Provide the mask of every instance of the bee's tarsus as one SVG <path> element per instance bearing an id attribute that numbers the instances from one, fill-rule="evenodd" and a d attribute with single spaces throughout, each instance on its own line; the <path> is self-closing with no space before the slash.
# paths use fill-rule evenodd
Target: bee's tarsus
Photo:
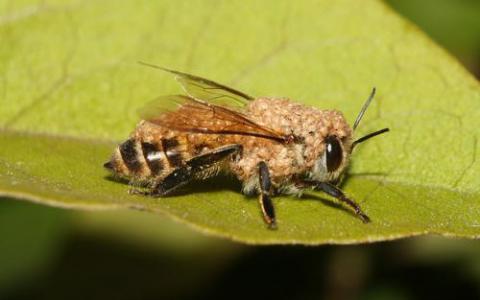
<path id="1" fill-rule="evenodd" d="M 140 190 L 138 189 L 132 188 L 128 190 L 128 193 L 132 195 L 139 195 L 146 196 L 151 195 L 151 192 L 147 191 Z"/>
<path id="2" fill-rule="evenodd" d="M 356 211 L 356 213 L 362 221 L 362 222 L 366 224 L 371 222 L 371 219 L 364 213 L 360 210 L 361 211 Z"/>
<path id="3" fill-rule="evenodd" d="M 274 222 L 269 223 L 267 226 L 268 229 L 273 230 L 277 230 L 278 228 L 275 220 L 272 221 Z"/>

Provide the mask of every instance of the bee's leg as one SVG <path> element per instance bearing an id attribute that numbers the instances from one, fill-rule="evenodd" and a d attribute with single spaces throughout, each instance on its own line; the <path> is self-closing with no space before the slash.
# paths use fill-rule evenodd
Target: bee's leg
<path id="1" fill-rule="evenodd" d="M 136 180 L 132 180 L 128 183 L 131 187 L 128 191 L 129 194 L 136 195 L 149 195 L 150 192 L 145 190 L 146 188 L 147 190 L 150 185 L 151 187 L 151 183 L 144 181 L 145 182 L 134 181 Z"/>
<path id="2" fill-rule="evenodd" d="M 132 195 L 138 195 L 147 196 L 153 194 L 149 191 L 141 190 L 136 188 L 132 188 L 128 190 L 128 193 Z"/>
<path id="3" fill-rule="evenodd" d="M 270 197 L 271 183 L 270 176 L 267 164 L 263 161 L 258 164 L 259 177 L 258 175 L 259 181 L 259 201 L 262 211 L 265 222 L 268 224 L 269 229 L 276 229 L 276 224 L 274 207 Z"/>
<path id="4" fill-rule="evenodd" d="M 242 151 L 242 146 L 237 144 L 232 144 L 215 149 L 210 152 L 194 157 L 184 163 L 185 164 L 177 168 L 155 185 L 149 194 L 153 196 L 164 196 L 169 194 L 178 188 L 184 185 L 196 177 L 195 176 L 201 172 L 206 170 L 225 159 L 231 155 Z"/>
<path id="5" fill-rule="evenodd" d="M 325 193 L 343 202 L 349 206 L 354 210 L 356 215 L 365 223 L 369 223 L 370 219 L 362 210 L 360 206 L 354 201 L 348 198 L 339 188 L 332 184 L 327 182 L 313 181 L 307 180 L 299 183 L 299 187 L 311 187 L 317 190 L 323 191 Z"/>
<path id="6" fill-rule="evenodd" d="M 339 178 L 338 176 L 337 178 L 331 181 L 329 181 L 329 183 L 335 186 L 338 186 L 340 184 L 341 180 L 340 176 Z"/>

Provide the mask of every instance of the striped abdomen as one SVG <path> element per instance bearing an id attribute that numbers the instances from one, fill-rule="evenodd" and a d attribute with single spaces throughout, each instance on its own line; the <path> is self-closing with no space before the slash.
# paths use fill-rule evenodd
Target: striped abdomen
<path id="1" fill-rule="evenodd" d="M 140 180 L 155 177 L 164 177 L 174 169 L 184 164 L 184 161 L 190 158 L 186 150 L 186 145 L 184 139 L 173 137 L 175 138 L 161 138 L 158 142 L 144 141 L 133 138 L 127 140 L 118 146 L 111 160 L 104 166 L 115 173 L 124 177 Z"/>

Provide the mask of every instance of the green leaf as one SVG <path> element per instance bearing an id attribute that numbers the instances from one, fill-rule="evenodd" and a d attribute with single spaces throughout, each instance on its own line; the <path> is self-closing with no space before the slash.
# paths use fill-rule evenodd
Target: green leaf
<path id="1" fill-rule="evenodd" d="M 230 1 L 219 4 L 215 1 L 176 1 L 68 2 L 0 6 L 0 41 L 7 46 L 0 49 L 0 124 L 4 129 L 0 135 L 0 194 L 57 206 L 90 209 L 130 208 L 165 214 L 205 232 L 249 243 L 298 243 L 309 244 L 370 242 L 428 233 L 474 238 L 480 236 L 480 194 L 479 162 L 476 158 L 480 112 L 480 88 L 478 82 L 453 59 L 416 29 L 378 1 L 306 1 Z M 213 79 L 254 95 L 288 96 L 300 102 L 325 109 L 338 108 L 352 122 L 373 85 L 379 93 L 359 128 L 359 135 L 388 126 L 392 132 L 361 145 L 353 155 L 350 175 L 342 186 L 348 195 L 357 200 L 372 219 L 372 224 L 363 224 L 347 209 L 319 193 L 310 193 L 302 199 L 278 196 L 275 200 L 279 230 L 272 231 L 265 229 L 256 199 L 240 195 L 240 185 L 225 177 L 190 185 L 184 194 L 160 199 L 128 195 L 126 184 L 109 180 L 102 166 L 118 142 L 127 137 L 137 122 L 136 110 L 156 96 L 181 92 L 170 75 L 137 65 L 139 59 Z"/>

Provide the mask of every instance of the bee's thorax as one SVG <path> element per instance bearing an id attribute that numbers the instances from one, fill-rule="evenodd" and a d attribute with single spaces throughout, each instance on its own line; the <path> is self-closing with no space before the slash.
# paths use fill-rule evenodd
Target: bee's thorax
<path id="1" fill-rule="evenodd" d="M 325 178 L 339 175 L 348 163 L 348 153 L 351 143 L 352 130 L 341 113 L 334 110 L 321 110 L 292 102 L 287 99 L 259 98 L 249 104 L 247 114 L 255 122 L 286 134 L 292 134 L 301 138 L 299 143 L 283 144 L 270 141 L 260 144 L 258 139 L 252 141 L 258 142 L 244 149 L 244 158 L 232 167 L 239 178 L 244 181 L 256 173 L 256 164 L 260 161 L 266 161 L 270 170 L 273 181 L 278 183 L 289 182 L 284 180 L 292 176 L 314 174 L 318 177 Z M 342 148 L 344 152 L 344 158 L 342 164 L 336 172 L 327 172 L 320 163 L 325 152 L 325 139 L 329 136 L 336 136 L 342 143 Z"/>

